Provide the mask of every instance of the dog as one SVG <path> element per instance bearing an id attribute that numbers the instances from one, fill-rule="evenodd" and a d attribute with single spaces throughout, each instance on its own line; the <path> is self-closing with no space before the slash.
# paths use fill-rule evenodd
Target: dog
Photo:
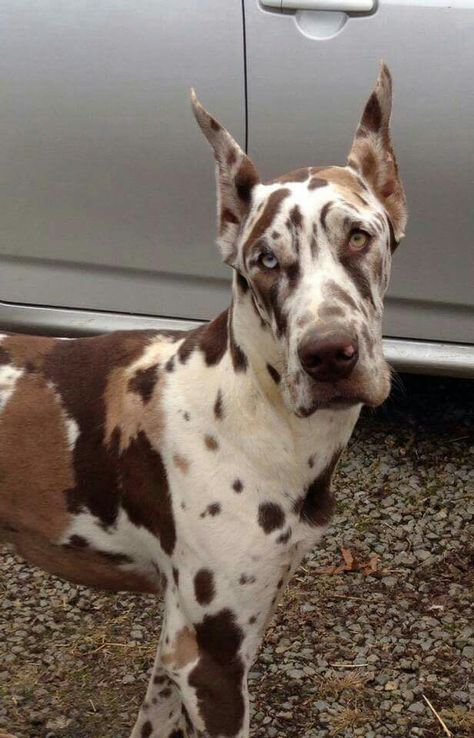
<path id="1" fill-rule="evenodd" d="M 388 286 L 392 254 L 403 236 L 407 218 L 406 201 L 390 139 L 391 76 L 384 64 L 356 131 L 347 165 L 301 168 L 266 184 L 261 183 L 256 167 L 223 126 L 205 110 L 191 92 L 193 112 L 215 155 L 218 199 L 218 245 L 233 274 L 231 307 L 211 322 L 190 331 L 125 331 L 97 337 L 70 339 L 3 334 L 0 340 L 0 532 L 28 561 L 60 577 L 92 587 L 160 594 L 164 600 L 163 625 L 150 683 L 130 738 L 249 738 L 248 671 L 284 587 L 306 552 L 316 545 L 329 521 L 333 507 L 331 479 L 363 405 L 379 406 L 390 393 L 390 372 L 382 351 L 383 296 Z"/>

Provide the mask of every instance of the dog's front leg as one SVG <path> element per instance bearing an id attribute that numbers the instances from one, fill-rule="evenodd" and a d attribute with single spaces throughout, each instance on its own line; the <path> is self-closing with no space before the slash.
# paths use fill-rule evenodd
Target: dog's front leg
<path id="1" fill-rule="evenodd" d="M 161 644 L 157 652 L 145 699 L 141 707 L 130 738 L 184 738 L 193 734 L 186 732 L 186 720 L 179 689 L 163 667 L 161 659 Z"/>

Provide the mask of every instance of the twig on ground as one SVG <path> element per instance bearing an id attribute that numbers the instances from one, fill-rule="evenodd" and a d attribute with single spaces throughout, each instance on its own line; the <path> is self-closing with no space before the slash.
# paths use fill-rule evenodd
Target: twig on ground
<path id="1" fill-rule="evenodd" d="M 444 731 L 447 736 L 452 737 L 453 735 L 451 731 L 448 728 L 443 720 L 439 714 L 435 709 L 427 697 L 423 694 L 422 695 L 423 699 L 424 699 L 428 706 L 435 716 L 441 725 Z"/>

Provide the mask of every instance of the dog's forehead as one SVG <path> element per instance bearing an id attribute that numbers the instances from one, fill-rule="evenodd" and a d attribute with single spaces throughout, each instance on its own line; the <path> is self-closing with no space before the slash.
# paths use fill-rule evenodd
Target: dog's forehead
<path id="1" fill-rule="evenodd" d="M 267 184 L 261 184 L 255 187 L 252 207 L 244 239 L 246 243 L 256 240 L 273 227 L 281 229 L 282 225 L 288 229 L 303 224 L 303 219 L 307 220 L 306 226 L 317 220 L 328 203 L 336 203 L 340 206 L 345 206 L 355 214 L 379 209 L 377 201 L 363 180 L 348 167 L 311 167 L 299 169 L 282 176 Z"/>

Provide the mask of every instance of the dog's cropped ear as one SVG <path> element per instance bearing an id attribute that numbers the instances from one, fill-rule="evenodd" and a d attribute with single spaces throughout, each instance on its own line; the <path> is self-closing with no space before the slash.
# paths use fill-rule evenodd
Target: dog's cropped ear
<path id="1" fill-rule="evenodd" d="M 235 243 L 242 222 L 249 210 L 253 188 L 260 180 L 256 169 L 252 161 L 242 150 L 225 128 L 202 107 L 195 94 L 191 89 L 191 99 L 194 115 L 200 127 L 213 149 L 216 161 L 218 237 L 217 242 L 227 263 L 232 263 L 235 256 Z"/>
<path id="2" fill-rule="evenodd" d="M 390 121 L 392 102 L 392 84 L 390 72 L 383 62 L 380 73 L 374 89 L 366 105 L 348 157 L 348 164 L 362 175 L 383 205 L 392 224 L 396 245 L 404 235 L 407 218 L 405 193 L 399 175 L 396 159 L 392 148 L 390 132 Z"/>

